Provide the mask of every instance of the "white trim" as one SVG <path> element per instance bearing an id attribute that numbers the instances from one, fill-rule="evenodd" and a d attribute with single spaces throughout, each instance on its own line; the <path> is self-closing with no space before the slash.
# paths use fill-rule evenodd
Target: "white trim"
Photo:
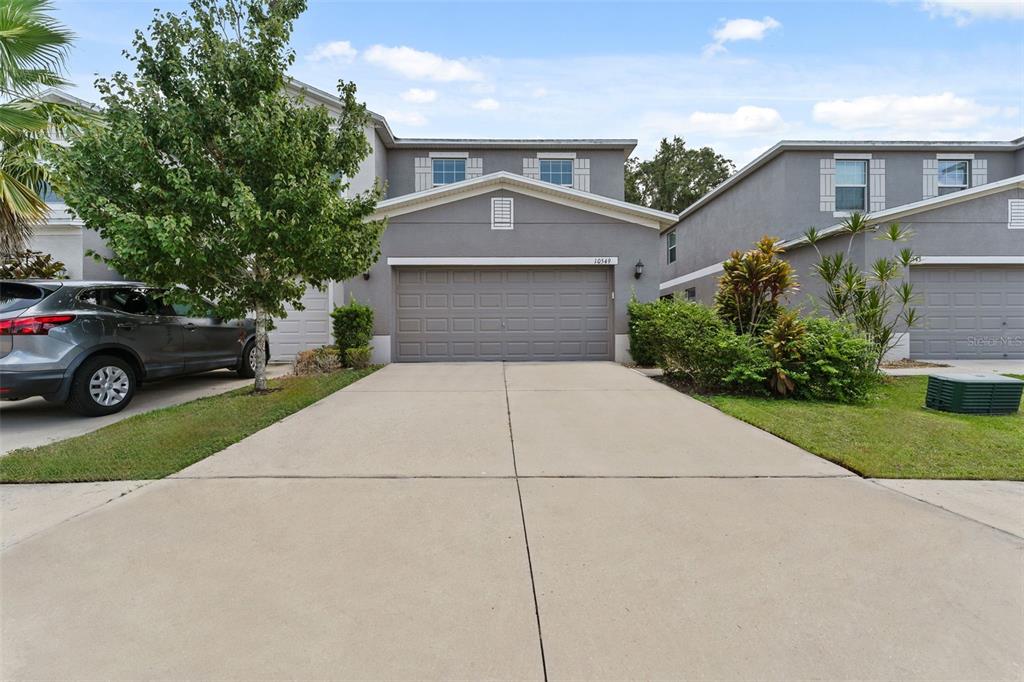
<path id="1" fill-rule="evenodd" d="M 974 160 L 975 156 L 973 153 L 936 153 L 936 160 Z"/>
<path id="2" fill-rule="evenodd" d="M 576 152 L 538 152 L 536 159 L 576 159 L 577 156 Z"/>
<path id="3" fill-rule="evenodd" d="M 884 355 L 883 360 L 887 362 L 895 362 L 901 360 L 910 358 L 911 335 L 910 332 L 904 332 L 894 334 L 894 344 Z"/>
<path id="4" fill-rule="evenodd" d="M 32 227 L 31 236 L 74 236 L 83 234 L 83 224 L 67 223 L 56 223 L 54 224 L 39 224 Z"/>
<path id="5" fill-rule="evenodd" d="M 491 197 L 491 230 L 514 230 L 514 197 Z M 495 217 L 496 205 L 500 202 L 508 201 L 508 210 L 509 216 L 507 224 L 498 225 L 495 221 Z"/>
<path id="6" fill-rule="evenodd" d="M 387 257 L 388 266 L 516 266 L 523 265 L 527 266 L 546 265 L 593 265 L 602 266 L 618 264 L 618 257 L 608 256 L 592 256 L 588 257 Z"/>
<path id="7" fill-rule="evenodd" d="M 623 364 L 632 363 L 632 357 L 630 351 L 629 334 L 614 334 L 614 361 Z"/>
<path id="8" fill-rule="evenodd" d="M 1002 256 L 921 256 L 919 261 L 913 264 L 914 266 L 929 265 L 1024 265 L 1024 256 L 1010 256 L 1004 255 Z"/>
<path id="9" fill-rule="evenodd" d="M 868 153 L 834 153 L 832 157 L 836 160 L 872 160 L 872 154 Z"/>
<path id="10" fill-rule="evenodd" d="M 391 363 L 392 345 L 392 337 L 389 335 L 373 335 L 370 344 L 372 349 L 371 358 L 371 363 L 377 365 Z"/>
<path id="11" fill-rule="evenodd" d="M 659 289 L 663 290 L 717 273 L 723 271 L 723 263 L 717 263 L 670 280 L 663 282 L 659 285 Z"/>
<path id="12" fill-rule="evenodd" d="M 441 151 L 437 152 L 428 152 L 428 158 L 432 159 L 437 158 L 460 158 L 469 159 L 469 151 L 460 152 L 458 151 Z"/>
<path id="13" fill-rule="evenodd" d="M 655 229 L 672 225 L 676 222 L 676 215 L 583 191 L 557 185 L 503 171 L 499 171 L 475 178 L 419 191 L 379 202 L 376 211 L 369 219 L 376 220 L 402 215 L 487 193 L 499 189 L 506 189 L 528 196 Z"/>

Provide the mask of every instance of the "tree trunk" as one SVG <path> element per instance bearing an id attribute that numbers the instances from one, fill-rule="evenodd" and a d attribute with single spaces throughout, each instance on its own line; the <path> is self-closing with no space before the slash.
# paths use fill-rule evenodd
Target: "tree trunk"
<path id="1" fill-rule="evenodd" d="M 255 339 L 255 381 L 254 390 L 258 392 L 267 391 L 266 355 L 267 337 L 267 313 L 261 307 L 257 307 L 255 313 L 256 332 Z"/>

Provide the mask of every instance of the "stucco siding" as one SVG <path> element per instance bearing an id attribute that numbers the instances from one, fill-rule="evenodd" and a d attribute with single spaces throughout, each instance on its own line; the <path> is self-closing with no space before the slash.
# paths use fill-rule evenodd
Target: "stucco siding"
<path id="1" fill-rule="evenodd" d="M 392 335 L 394 314 L 392 267 L 387 264 L 387 257 L 454 257 L 618 257 L 618 265 L 614 267 L 614 332 L 620 335 L 627 332 L 626 305 L 633 291 L 643 300 L 652 300 L 658 296 L 658 277 L 655 269 L 649 269 L 640 280 L 634 279 L 634 264 L 641 259 L 645 264 L 657 262 L 658 235 L 656 230 L 530 197 L 505 189 L 391 218 L 381 241 L 382 258 L 369 270 L 370 280 L 357 278 L 344 283 L 345 298 L 354 297 L 375 308 L 375 335 Z M 514 230 L 492 230 L 490 224 L 491 197 L 512 197 L 514 201 Z"/>

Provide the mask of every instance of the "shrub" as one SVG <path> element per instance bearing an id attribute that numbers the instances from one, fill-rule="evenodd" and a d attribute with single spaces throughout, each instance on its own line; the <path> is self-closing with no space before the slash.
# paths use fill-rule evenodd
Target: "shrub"
<path id="1" fill-rule="evenodd" d="M 0 279 L 63 279 L 67 277 L 66 266 L 61 262 L 53 258 L 50 254 L 29 250 L 4 255 L 0 262 Z"/>
<path id="2" fill-rule="evenodd" d="M 353 297 L 348 305 L 337 307 L 331 313 L 332 318 L 335 344 L 338 349 L 361 348 L 369 345 L 373 334 L 373 324 L 374 316 L 373 309 L 369 306 L 358 302 Z"/>
<path id="3" fill-rule="evenodd" d="M 720 378 L 718 389 L 753 395 L 764 395 L 768 393 L 769 380 L 774 364 L 764 343 L 756 337 L 745 334 L 736 334 L 728 329 L 719 336 L 717 347 L 717 359 L 725 368 L 725 372 Z"/>
<path id="4" fill-rule="evenodd" d="M 711 390 L 721 386 L 721 379 L 728 370 L 727 360 L 720 355 L 720 347 L 732 333 L 711 309 L 701 304 L 677 299 L 659 301 L 653 315 L 643 325 L 653 328 L 647 335 L 647 341 L 657 356 L 657 363 L 667 374 L 692 384 L 700 390 Z"/>
<path id="5" fill-rule="evenodd" d="M 735 328 L 737 333 L 761 334 L 771 325 L 778 313 L 781 299 L 798 288 L 793 268 L 778 256 L 785 252 L 779 245 L 781 240 L 766 235 L 755 244 L 754 248 L 745 252 L 733 251 L 723 265 L 723 274 L 720 278 L 714 301 L 718 314 Z"/>
<path id="6" fill-rule="evenodd" d="M 346 366 L 356 369 L 363 369 L 370 365 L 372 353 L 372 348 L 369 346 L 347 348 L 345 351 Z"/>
<path id="7" fill-rule="evenodd" d="M 340 354 L 337 348 L 329 346 L 325 346 L 298 353 L 293 364 L 293 372 L 297 375 L 304 375 L 328 373 L 340 370 L 342 366 Z"/>
<path id="8" fill-rule="evenodd" d="M 869 390 L 879 379 L 875 370 L 876 350 L 874 344 L 862 335 L 850 324 L 821 317 L 805 319 L 805 332 L 799 344 L 799 352 L 802 357 L 802 371 L 805 376 L 799 383 L 797 389 L 801 397 L 842 402 L 857 402 L 866 399 Z"/>
<path id="9" fill-rule="evenodd" d="M 658 365 L 659 357 L 656 346 L 656 336 L 658 332 L 658 326 L 655 322 L 659 307 L 663 305 L 663 301 L 656 301 L 641 303 L 635 297 L 628 303 L 629 325 L 630 355 L 636 364 L 647 367 Z"/>
<path id="10" fill-rule="evenodd" d="M 798 383 L 806 378 L 801 372 L 803 362 L 801 344 L 807 328 L 794 311 L 785 311 L 778 314 L 770 327 L 761 338 L 772 364 L 768 373 L 768 385 L 772 392 L 781 396 L 786 396 L 795 392 Z"/>

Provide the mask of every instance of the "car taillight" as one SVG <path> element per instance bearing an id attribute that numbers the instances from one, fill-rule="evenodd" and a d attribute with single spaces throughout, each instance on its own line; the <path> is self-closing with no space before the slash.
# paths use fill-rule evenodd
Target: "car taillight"
<path id="1" fill-rule="evenodd" d="M 51 315 L 49 316 L 37 316 L 0 320 L 0 335 L 46 335 L 52 328 L 69 323 L 75 319 L 75 315 Z"/>

